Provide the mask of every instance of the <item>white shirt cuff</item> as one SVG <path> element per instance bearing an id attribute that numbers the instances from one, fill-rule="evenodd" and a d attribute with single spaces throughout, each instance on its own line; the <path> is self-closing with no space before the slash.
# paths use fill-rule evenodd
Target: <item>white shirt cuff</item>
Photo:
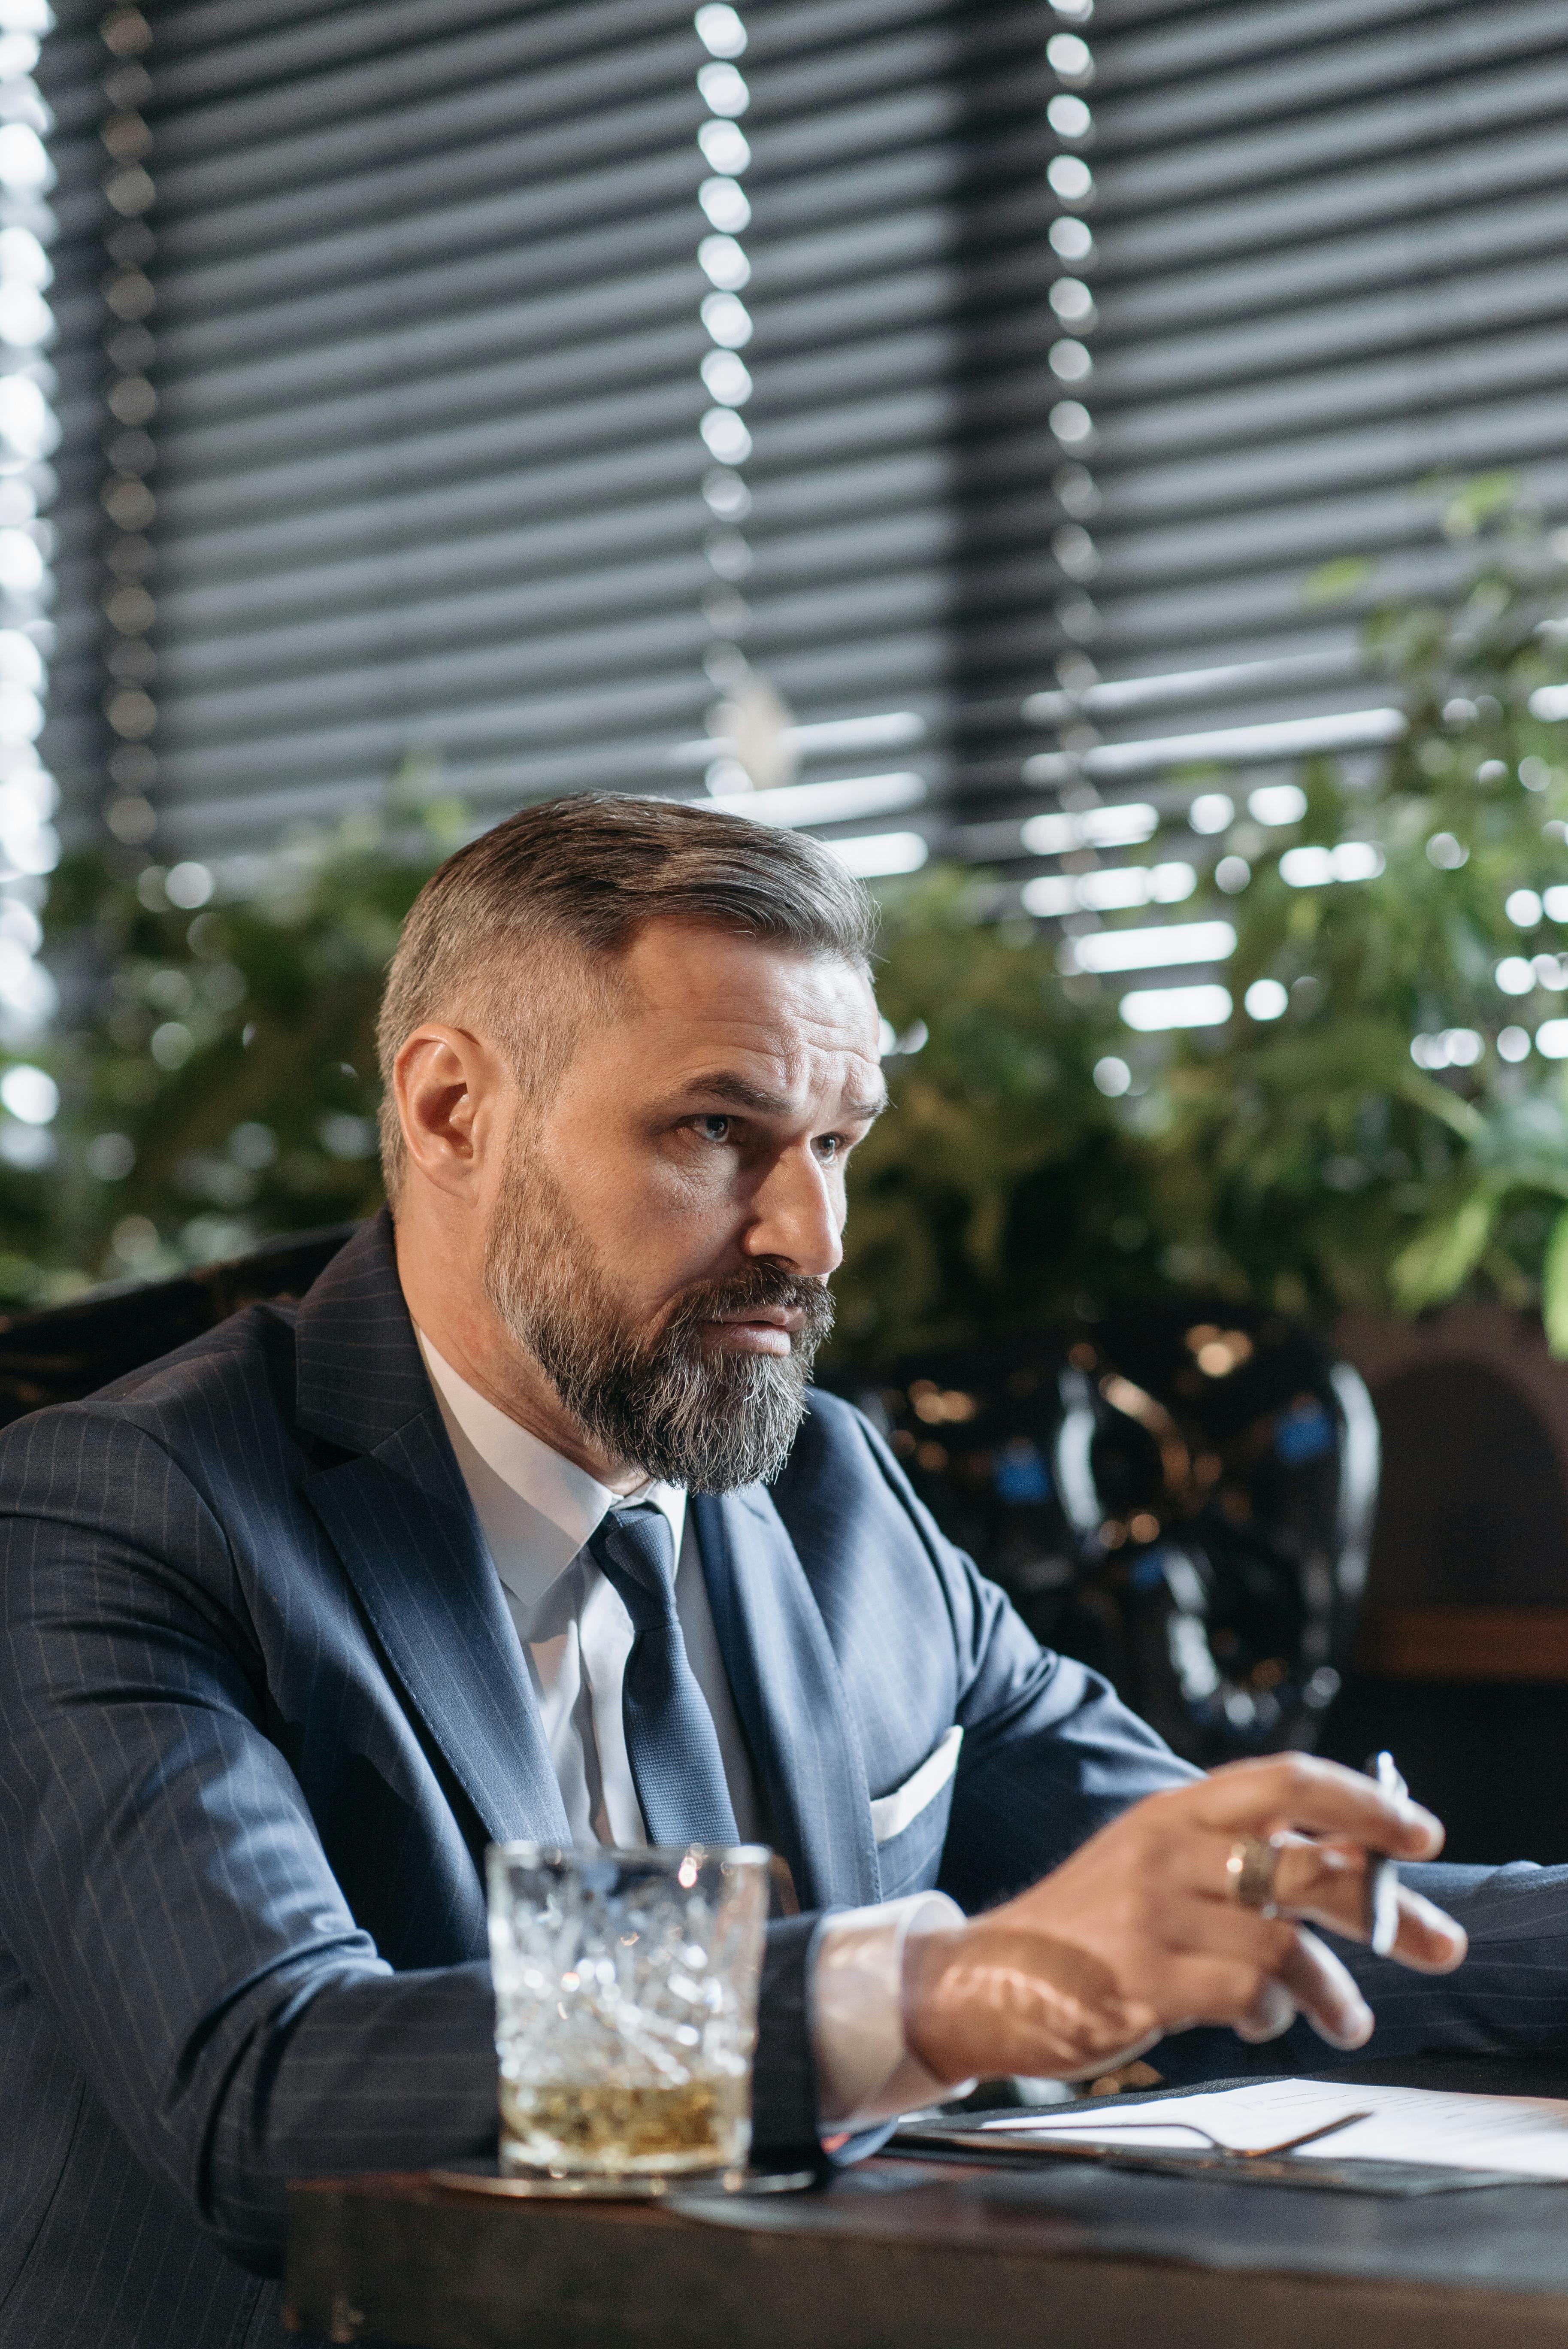
<path id="1" fill-rule="evenodd" d="M 904 2032 L 903 1986 L 905 1947 L 911 1935 L 961 1927 L 966 1920 L 955 1902 L 941 1893 L 922 1893 L 875 1906 L 832 1913 L 824 1920 L 818 1941 L 811 1986 L 811 2032 L 819 2085 L 819 2119 L 824 2129 L 852 2132 L 926 2105 L 962 2096 L 974 2083 L 943 2084 L 909 2051 Z"/>

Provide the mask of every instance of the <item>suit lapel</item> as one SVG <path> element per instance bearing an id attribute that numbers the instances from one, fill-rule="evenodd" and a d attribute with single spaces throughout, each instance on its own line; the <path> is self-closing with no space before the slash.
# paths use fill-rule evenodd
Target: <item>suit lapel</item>
<path id="1" fill-rule="evenodd" d="M 356 1236 L 303 1300 L 296 1327 L 300 1423 L 351 1454 L 307 1477 L 304 1491 L 330 1535 L 390 1665 L 491 1837 L 568 1842 L 570 1832 L 525 1661 L 441 1421 L 397 1281 L 389 1223 L 383 1216 Z"/>
<path id="2" fill-rule="evenodd" d="M 692 1503 L 711 1612 L 738 1710 L 761 1775 L 776 1842 L 790 1867 L 803 1909 L 863 1905 L 881 1897 L 865 1768 L 838 1664 L 801 1562 L 769 1498 L 755 1489 L 721 1498 L 696 1496 Z"/>

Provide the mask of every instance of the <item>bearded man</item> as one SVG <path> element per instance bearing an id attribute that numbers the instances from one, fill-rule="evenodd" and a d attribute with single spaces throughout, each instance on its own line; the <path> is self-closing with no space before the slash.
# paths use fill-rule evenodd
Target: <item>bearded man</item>
<path id="1" fill-rule="evenodd" d="M 1465 1934 L 1414 1889 L 1402 1891 L 1395 1960 L 1333 1956 L 1308 1922 L 1365 1940 L 1368 1850 L 1420 1861 L 1439 1847 L 1438 1823 L 1363 1779 L 1296 1755 L 1198 1777 L 1079 1665 L 1042 1652 L 994 1587 L 944 1540 L 863 1418 L 806 1385 L 841 1248 L 846 1160 L 883 1104 L 866 899 L 814 842 L 689 806 L 589 796 L 524 812 L 454 855 L 415 905 L 388 978 L 382 1023 L 387 1213 L 359 1231 L 300 1303 L 256 1307 L 93 1398 L 19 1422 L 0 1439 L 5 1631 L 0 1651 L 0 2340 L 18 2349 L 251 2349 L 275 2339 L 284 2181 L 306 2174 L 417 2168 L 494 2148 L 497 2073 L 480 1860 L 487 1842 L 768 1841 L 783 1862 L 764 1971 L 753 2117 L 763 2154 L 855 2148 L 892 2116 L 987 2073 L 1081 2077 L 1200 2023 L 1267 2039 L 1304 2016 L 1336 2045 L 1359 2044 L 1386 2000 L 1398 2048 L 1560 2040 L 1559 1874 L 1427 1870 L 1470 1921 L 1479 1949 L 1452 1990 L 1412 1980 L 1458 1964 Z M 1175 2039 L 1161 2066 L 1235 2070 L 1236 2052 Z M 1234 1897 L 1261 1856 L 1272 1899 Z"/>

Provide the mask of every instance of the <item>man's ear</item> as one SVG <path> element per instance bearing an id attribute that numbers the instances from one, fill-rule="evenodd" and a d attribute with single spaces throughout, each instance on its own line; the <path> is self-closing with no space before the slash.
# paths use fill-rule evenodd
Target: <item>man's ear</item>
<path id="1" fill-rule="evenodd" d="M 404 1043 L 394 1064 L 393 1085 L 409 1167 L 438 1188 L 458 1197 L 470 1198 L 483 1188 L 487 1168 L 492 1167 L 510 1131 L 518 1090 L 511 1073 L 494 1049 L 466 1030 L 431 1021 L 416 1029 Z"/>

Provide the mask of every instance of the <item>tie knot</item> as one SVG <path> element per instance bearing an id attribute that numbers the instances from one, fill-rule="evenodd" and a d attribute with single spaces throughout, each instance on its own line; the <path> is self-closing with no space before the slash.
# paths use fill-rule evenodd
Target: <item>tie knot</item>
<path id="1" fill-rule="evenodd" d="M 591 1555 L 626 1605 L 635 1629 L 640 1631 L 676 1619 L 675 1583 L 676 1564 L 672 1529 L 664 1512 L 650 1503 L 641 1503 L 610 1510 L 588 1542 Z"/>

